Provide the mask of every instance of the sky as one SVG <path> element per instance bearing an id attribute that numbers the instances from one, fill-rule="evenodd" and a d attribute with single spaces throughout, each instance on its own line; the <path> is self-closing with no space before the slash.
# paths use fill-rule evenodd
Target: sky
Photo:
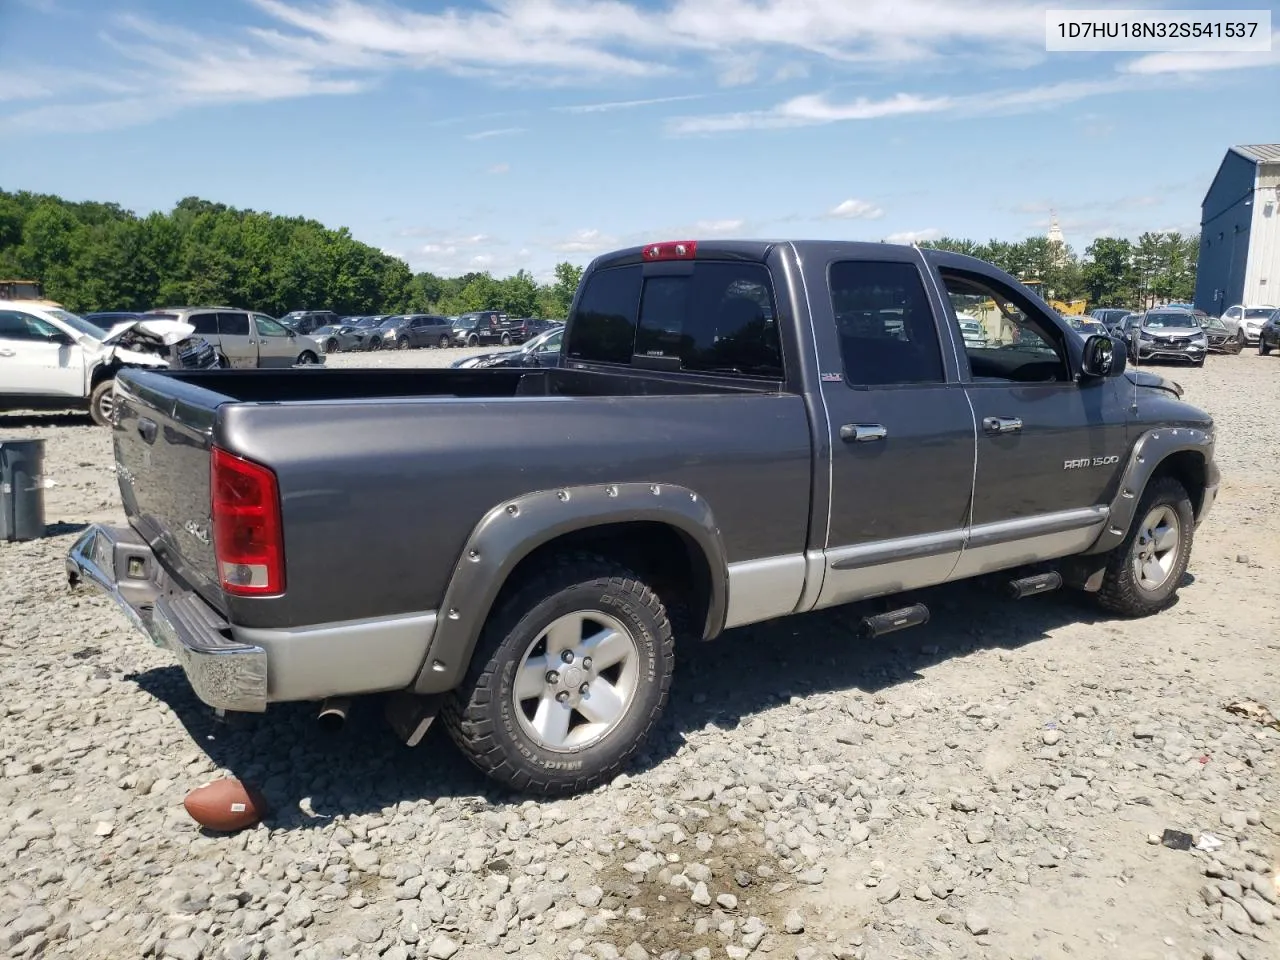
<path id="1" fill-rule="evenodd" d="M 1280 32 L 1270 53 L 1045 53 L 1045 9 L 1067 7 L 1266 8 L 1280 27 L 1274 1 L 1037 3 L 1014 0 L 124 0 L 0 0 L 0 188 L 114 202 L 140 213 L 168 209 L 185 196 L 317 220 L 438 274 L 528 269 L 543 280 L 562 259 L 582 264 L 605 250 L 658 240 L 739 236 L 910 241 L 942 236 L 1012 240 L 1045 232 L 1053 210 L 1071 246 L 1080 251 L 1096 236 L 1198 228 L 1200 201 L 1230 144 L 1280 142 Z"/>

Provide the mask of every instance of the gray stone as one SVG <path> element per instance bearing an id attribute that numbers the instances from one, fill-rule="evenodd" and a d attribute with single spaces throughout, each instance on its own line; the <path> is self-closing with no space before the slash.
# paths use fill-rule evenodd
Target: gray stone
<path id="1" fill-rule="evenodd" d="M 1252 896 L 1242 900 L 1241 905 L 1252 921 L 1257 924 L 1264 924 L 1273 919 L 1273 908 L 1267 903 Z"/>
<path id="2" fill-rule="evenodd" d="M 702 906 L 709 906 L 712 902 L 710 894 L 706 883 L 700 881 L 696 883 L 691 893 L 690 898 L 693 903 Z"/>
<path id="3" fill-rule="evenodd" d="M 716 896 L 716 903 L 725 910 L 732 911 L 737 909 L 738 899 L 735 895 L 728 893 L 723 893 Z"/>
<path id="4" fill-rule="evenodd" d="M 623 951 L 623 957 L 627 960 L 648 960 L 649 954 L 647 950 L 637 942 L 633 942 Z"/>
<path id="5" fill-rule="evenodd" d="M 434 938 L 428 948 L 427 955 L 432 960 L 450 960 L 460 949 L 459 943 L 442 934 Z"/>
<path id="6" fill-rule="evenodd" d="M 1220 906 L 1222 921 L 1228 928 L 1237 933 L 1243 934 L 1249 932 L 1252 924 L 1248 914 L 1242 906 L 1234 900 L 1224 899 Z"/>
<path id="7" fill-rule="evenodd" d="M 166 941 L 162 956 L 168 960 L 201 960 L 203 953 L 201 946 L 193 939 L 186 938 Z"/>
<path id="8" fill-rule="evenodd" d="M 1048 746 L 1054 746 L 1061 740 L 1061 731 L 1057 729 L 1047 729 L 1042 732 L 1041 738 L 1043 743 Z"/>
<path id="9" fill-rule="evenodd" d="M 575 901 L 581 906 L 585 908 L 592 909 L 596 908 L 601 903 L 603 896 L 603 891 L 601 887 L 593 885 L 576 890 L 574 897 Z"/>
<path id="10" fill-rule="evenodd" d="M 586 919 L 586 913 L 582 908 L 575 906 L 571 908 L 559 911 L 555 916 L 552 923 L 553 929 L 558 930 L 567 930 L 581 925 Z"/>
<path id="11" fill-rule="evenodd" d="M 881 880 L 879 884 L 876 888 L 875 896 L 877 901 L 882 904 L 886 904 L 895 900 L 900 896 L 901 892 L 900 885 L 897 880 L 890 877 Z"/>
<path id="12" fill-rule="evenodd" d="M 786 933 L 794 935 L 802 933 L 805 928 L 805 921 L 803 916 L 799 910 L 793 908 L 785 915 L 783 927 Z"/>
<path id="13" fill-rule="evenodd" d="M 975 936 L 979 936 L 989 932 L 989 925 L 985 917 L 975 912 L 970 911 L 966 913 L 964 922 L 965 926 L 969 933 Z"/>

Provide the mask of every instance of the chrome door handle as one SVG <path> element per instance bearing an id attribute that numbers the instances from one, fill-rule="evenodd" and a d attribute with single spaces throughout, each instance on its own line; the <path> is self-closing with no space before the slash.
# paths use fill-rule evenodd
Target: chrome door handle
<path id="1" fill-rule="evenodd" d="M 840 438 L 846 442 L 868 442 L 882 440 L 887 437 L 887 429 L 881 424 L 845 424 L 840 429 Z"/>
<path id="2" fill-rule="evenodd" d="M 989 433 L 1002 434 L 1020 432 L 1023 426 L 1023 422 L 1020 418 L 1012 417 L 999 417 L 993 416 L 984 418 L 983 423 L 984 430 Z"/>

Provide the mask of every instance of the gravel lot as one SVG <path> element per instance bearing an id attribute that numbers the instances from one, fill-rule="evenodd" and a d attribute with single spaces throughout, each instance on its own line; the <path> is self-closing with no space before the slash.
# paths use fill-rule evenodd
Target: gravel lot
<path id="1" fill-rule="evenodd" d="M 0 547 L 0 871 L 0 946 L 12 956 L 224 958 L 645 958 L 1081 958 L 1259 960 L 1280 956 L 1276 874 L 1280 844 L 1280 731 L 1226 711 L 1226 703 L 1249 698 L 1280 712 L 1277 467 L 1280 457 L 1280 362 L 1250 354 L 1211 358 L 1204 370 L 1169 370 L 1218 420 L 1223 492 L 1193 551 L 1190 582 L 1176 607 L 1146 622 L 1111 621 L 1068 593 L 1012 603 L 956 587 L 936 592 L 929 626 L 860 647 L 847 613 L 829 612 L 731 632 L 717 643 L 683 647 L 664 726 L 629 774 L 585 797 L 536 804 L 500 794 L 461 760 L 438 728 L 415 750 L 397 744 L 370 702 L 334 737 L 320 733 L 307 706 L 281 708 L 241 726 L 214 725 L 165 651 L 149 646 L 100 595 L 66 590 L 61 560 L 84 523 L 120 518 L 108 434 L 71 415 L 0 416 L 0 435 L 47 437 L 49 537 Z M 202 834 L 180 805 L 189 789 L 229 772 L 262 786 L 275 809 L 266 823 L 232 837 Z M 332 365 L 440 365 L 458 350 L 331 357 Z M 1152 842 L 1166 827 L 1223 840 L 1215 854 L 1175 850 Z"/>

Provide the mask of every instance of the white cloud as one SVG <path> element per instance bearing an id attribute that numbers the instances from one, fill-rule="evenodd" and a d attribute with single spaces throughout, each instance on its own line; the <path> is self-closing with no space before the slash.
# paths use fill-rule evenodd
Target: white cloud
<path id="1" fill-rule="evenodd" d="M 1280 65 L 1280 31 L 1273 31 L 1271 51 L 1230 53 L 1222 52 L 1196 52 L 1188 51 L 1153 53 L 1134 59 L 1121 68 L 1131 74 L 1161 74 L 1170 73 L 1187 74 L 1266 67 Z"/>
<path id="2" fill-rule="evenodd" d="M 551 244 L 551 249 L 563 253 L 592 254 L 616 248 L 619 242 L 616 238 L 597 229 L 578 229 L 569 237 Z"/>
<path id="3" fill-rule="evenodd" d="M 885 242 L 900 244 L 910 244 L 934 240 L 939 238 L 942 234 L 942 230 L 932 227 L 916 230 L 895 232 L 885 238 Z"/>
<path id="4" fill-rule="evenodd" d="M 821 94 L 801 95 L 769 109 L 728 114 L 672 118 L 668 123 L 668 132 L 676 136 L 718 133 L 754 129 L 774 129 L 868 120 L 907 115 L 946 113 L 950 118 L 1028 112 L 1104 94 L 1137 88 L 1136 78 L 1122 76 L 1099 81 L 1073 81 L 1019 90 L 995 91 L 963 96 L 924 96 L 902 92 L 880 100 L 862 97 L 846 102 L 833 102 Z"/>
<path id="5" fill-rule="evenodd" d="M 490 166 L 487 171 L 490 175 L 502 175 L 508 173 L 510 170 L 510 164 L 503 162 L 505 163 L 498 163 Z"/>
<path id="6" fill-rule="evenodd" d="M 693 226 L 693 234 L 724 236 L 740 233 L 745 225 L 745 221 L 741 219 L 717 219 L 713 220 L 699 220 Z"/>
<path id="7" fill-rule="evenodd" d="M 565 106 L 554 108 L 556 112 L 581 114 L 607 112 L 684 101 L 704 99 L 707 94 L 692 94 L 685 95 L 633 100 L 615 101 L 577 105 Z"/>
<path id="8" fill-rule="evenodd" d="M 858 199 L 851 198 L 843 201 L 828 211 L 826 215 L 830 218 L 841 219 L 863 219 L 872 220 L 881 218 L 884 214 L 883 209 L 871 202 Z"/>
<path id="9" fill-rule="evenodd" d="M 519 127 L 506 127 L 486 130 L 470 134 L 465 135 L 464 139 L 470 140 L 474 141 L 514 135 L 525 132 L 525 128 Z"/>

